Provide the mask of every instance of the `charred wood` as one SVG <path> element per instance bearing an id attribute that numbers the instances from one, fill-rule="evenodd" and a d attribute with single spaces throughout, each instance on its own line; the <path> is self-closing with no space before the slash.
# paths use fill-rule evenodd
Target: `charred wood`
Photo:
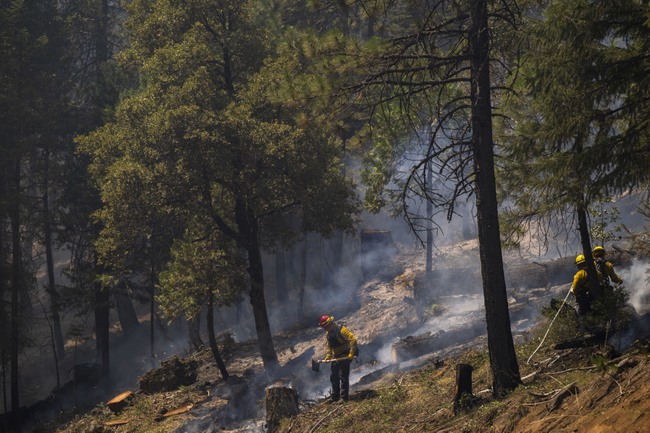
<path id="1" fill-rule="evenodd" d="M 456 367 L 456 381 L 453 402 L 453 413 L 456 414 L 460 413 L 462 406 L 462 399 L 466 396 L 473 396 L 472 387 L 472 375 L 473 367 L 468 364 L 458 364 Z"/>
<path id="2" fill-rule="evenodd" d="M 441 331 L 432 334 L 428 333 L 416 336 L 410 336 L 400 340 L 392 345 L 391 350 L 391 355 L 393 363 L 399 363 L 409 359 L 414 358 L 443 349 L 449 346 L 468 342 L 486 333 L 486 326 L 484 320 L 476 320 L 464 328 L 447 331 Z"/>
<path id="3" fill-rule="evenodd" d="M 270 433 L 276 432 L 282 419 L 289 418 L 298 414 L 299 410 L 298 403 L 298 395 L 295 389 L 281 382 L 269 386 L 266 390 L 266 421 L 267 431 Z"/>

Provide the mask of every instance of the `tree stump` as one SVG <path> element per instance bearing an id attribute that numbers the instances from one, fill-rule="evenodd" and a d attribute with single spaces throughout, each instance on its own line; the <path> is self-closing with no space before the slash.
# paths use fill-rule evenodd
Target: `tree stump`
<path id="1" fill-rule="evenodd" d="M 458 364 L 456 367 L 456 382 L 453 403 L 453 411 L 454 415 L 458 414 L 462 408 L 460 401 L 464 394 L 465 395 L 472 396 L 472 376 L 473 366 L 466 364 Z"/>
<path id="2" fill-rule="evenodd" d="M 124 408 L 128 405 L 133 394 L 133 392 L 129 390 L 122 393 L 116 396 L 110 400 L 107 404 L 110 410 L 114 413 L 120 412 Z"/>
<path id="3" fill-rule="evenodd" d="M 299 413 L 298 402 L 298 395 L 295 389 L 282 383 L 278 383 L 270 386 L 266 389 L 266 424 L 268 433 L 274 433 L 279 426 L 281 420 L 285 418 L 289 418 Z"/>

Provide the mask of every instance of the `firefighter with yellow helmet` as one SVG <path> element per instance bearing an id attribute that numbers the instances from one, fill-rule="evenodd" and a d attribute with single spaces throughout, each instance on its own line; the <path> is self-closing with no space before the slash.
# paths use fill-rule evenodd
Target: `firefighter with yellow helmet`
<path id="1" fill-rule="evenodd" d="M 349 397 L 349 378 L 351 362 L 358 353 L 358 347 L 356 338 L 352 333 L 345 325 L 336 323 L 333 316 L 323 315 L 319 321 L 319 327 L 327 331 L 326 338 L 326 354 L 325 361 L 331 361 L 331 371 L 330 380 L 332 387 L 331 403 L 341 400 L 345 403 Z"/>
<path id="2" fill-rule="evenodd" d="M 605 258 L 606 250 L 601 246 L 597 246 L 593 248 L 592 254 L 595 262 L 596 268 L 602 275 L 603 279 L 603 284 L 608 288 L 611 284 L 610 282 L 617 284 L 622 284 L 623 280 L 619 277 L 615 271 L 612 263 Z"/>
<path id="3" fill-rule="evenodd" d="M 580 316 L 584 316 L 590 312 L 593 303 L 595 299 L 595 294 L 598 289 L 590 286 L 590 284 L 587 272 L 587 265 L 585 256 L 582 253 L 576 256 L 575 262 L 578 270 L 574 276 L 573 282 L 571 288 L 571 292 L 573 295 L 578 306 L 578 312 Z M 599 270 L 597 272 L 599 281 L 602 285 L 602 275 Z"/>

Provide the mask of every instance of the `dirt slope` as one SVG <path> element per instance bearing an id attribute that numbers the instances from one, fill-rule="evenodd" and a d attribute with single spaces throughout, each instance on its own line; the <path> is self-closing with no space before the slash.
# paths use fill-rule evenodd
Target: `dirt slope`
<path id="1" fill-rule="evenodd" d="M 606 371 L 595 369 L 584 378 L 585 383 L 578 385 L 559 402 L 554 398 L 547 402 L 544 398 L 532 397 L 530 402 L 518 401 L 517 396 L 513 397 L 511 408 L 503 413 L 495 422 L 495 430 L 525 433 L 560 432 L 619 433 L 639 433 L 650 432 L 650 363 L 646 347 L 640 352 L 636 350 L 617 359 L 615 364 Z M 574 368 L 589 368 L 589 360 L 584 360 Z"/>

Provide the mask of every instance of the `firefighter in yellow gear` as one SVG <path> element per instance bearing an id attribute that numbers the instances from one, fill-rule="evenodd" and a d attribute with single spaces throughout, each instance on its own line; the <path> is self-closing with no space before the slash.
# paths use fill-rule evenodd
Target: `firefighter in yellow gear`
<path id="1" fill-rule="evenodd" d="M 571 292 L 573 295 L 578 306 L 578 312 L 580 316 L 584 316 L 590 312 L 593 303 L 595 299 L 595 294 L 599 288 L 590 287 L 590 283 L 588 277 L 586 259 L 583 254 L 579 254 L 576 258 L 575 262 L 578 270 L 574 276 L 573 282 L 571 288 Z M 601 273 L 597 270 L 598 279 L 601 284 L 603 278 Z"/>
<path id="2" fill-rule="evenodd" d="M 327 331 L 326 338 L 326 361 L 335 360 L 331 365 L 330 381 L 332 386 L 331 402 L 335 402 L 340 400 L 347 401 L 349 397 L 349 378 L 351 362 L 358 353 L 358 347 L 356 338 L 352 333 L 345 325 L 336 323 L 333 316 L 323 315 L 319 321 L 319 327 Z"/>
<path id="3" fill-rule="evenodd" d="M 612 263 L 605 258 L 606 250 L 601 246 L 597 246 L 593 249 L 592 253 L 595 263 L 597 270 L 602 274 L 603 280 L 603 284 L 608 287 L 613 283 L 618 284 L 622 284 L 623 280 L 619 277 L 615 271 Z"/>

